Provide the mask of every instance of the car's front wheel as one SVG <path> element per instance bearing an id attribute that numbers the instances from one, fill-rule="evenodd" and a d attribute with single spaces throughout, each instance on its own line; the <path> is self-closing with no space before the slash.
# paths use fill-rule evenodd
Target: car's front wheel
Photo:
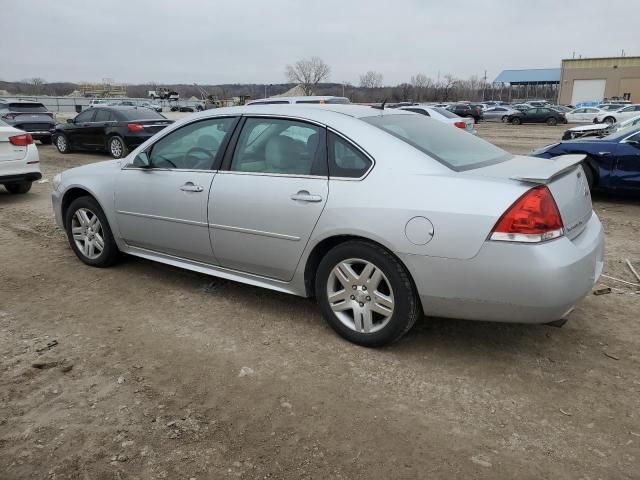
<path id="1" fill-rule="evenodd" d="M 609 125 L 613 125 L 612 124 L 616 123 L 616 119 L 615 118 L 610 116 L 611 117 L 606 117 L 603 122 Z"/>
<path id="2" fill-rule="evenodd" d="M 321 261 L 317 272 L 315 285 L 316 297 L 325 318 L 331 327 L 342 336 L 350 341 L 363 346 L 374 347 L 382 346 L 398 340 L 411 328 L 421 313 L 420 303 L 412 282 L 407 271 L 397 258 L 381 247 L 365 241 L 354 240 L 343 243 L 330 250 Z"/>
<path id="3" fill-rule="evenodd" d="M 68 208 L 65 215 L 65 225 L 68 239 L 71 247 L 80 260 L 88 265 L 98 267 L 106 267 L 112 265 L 117 259 L 119 252 L 105 215 L 103 211 L 95 199 L 87 196 L 75 199 Z"/>
<path id="4" fill-rule="evenodd" d="M 12 194 L 25 194 L 30 191 L 32 186 L 32 182 L 26 181 L 24 182 L 8 183 L 4 185 L 8 192 Z"/>
<path id="5" fill-rule="evenodd" d="M 62 154 L 66 154 L 70 152 L 70 146 L 68 140 L 66 136 L 62 134 L 59 134 L 56 138 L 55 143 L 57 150 Z"/>
<path id="6" fill-rule="evenodd" d="M 127 153 L 127 149 L 126 145 L 124 141 L 120 136 L 114 136 L 109 139 L 108 144 L 108 150 L 112 157 L 116 159 L 123 158 Z"/>
<path id="7" fill-rule="evenodd" d="M 513 119 L 512 117 L 511 123 L 514 125 L 520 125 L 522 123 L 520 118 L 516 117 L 514 117 Z"/>

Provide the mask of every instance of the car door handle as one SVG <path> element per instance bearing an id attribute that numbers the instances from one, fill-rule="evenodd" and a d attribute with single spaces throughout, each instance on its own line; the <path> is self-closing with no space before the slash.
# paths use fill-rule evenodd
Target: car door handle
<path id="1" fill-rule="evenodd" d="M 193 184 L 192 182 L 188 182 L 186 183 L 180 187 L 181 190 L 187 192 L 201 192 L 204 190 L 202 186 Z"/>
<path id="2" fill-rule="evenodd" d="M 295 201 L 310 202 L 321 202 L 323 198 L 319 195 L 313 195 L 309 193 L 309 192 L 305 190 L 302 190 L 291 196 L 291 199 Z"/>
<path id="3" fill-rule="evenodd" d="M 602 151 L 604 152 L 598 152 L 598 154 L 602 156 L 606 156 L 610 155 L 610 152 L 606 151 Z"/>

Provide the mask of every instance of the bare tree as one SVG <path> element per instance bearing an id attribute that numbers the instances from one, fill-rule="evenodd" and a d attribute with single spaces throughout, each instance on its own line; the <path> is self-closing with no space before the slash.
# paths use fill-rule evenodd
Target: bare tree
<path id="1" fill-rule="evenodd" d="M 292 65 L 287 65 L 286 70 L 286 76 L 289 82 L 299 84 L 307 96 L 312 95 L 315 88 L 321 81 L 328 79 L 330 72 L 330 68 L 323 60 L 318 57 L 312 57 L 308 59 L 299 60 Z"/>
<path id="2" fill-rule="evenodd" d="M 381 88 L 383 84 L 383 76 L 381 73 L 373 71 L 369 71 L 364 74 L 360 76 L 360 87 L 365 88 Z"/>
<path id="3" fill-rule="evenodd" d="M 441 87 L 443 96 L 443 101 L 447 101 L 452 93 L 456 88 L 459 82 L 453 75 L 449 74 L 443 76 L 443 80 L 440 87 Z"/>
<path id="4" fill-rule="evenodd" d="M 38 77 L 34 77 L 23 81 L 25 83 L 29 86 L 29 94 L 37 95 L 41 94 L 43 86 L 47 82 L 42 78 Z"/>
<path id="5" fill-rule="evenodd" d="M 433 83 L 430 78 L 423 74 L 418 74 L 411 77 L 411 85 L 413 85 L 416 98 L 416 101 L 420 102 L 426 97 L 426 93 L 428 89 Z"/>

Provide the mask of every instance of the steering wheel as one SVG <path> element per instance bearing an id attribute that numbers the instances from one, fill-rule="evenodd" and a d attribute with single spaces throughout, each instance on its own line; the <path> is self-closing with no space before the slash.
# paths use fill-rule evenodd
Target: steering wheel
<path id="1" fill-rule="evenodd" d="M 185 165 L 189 165 L 188 158 L 192 156 L 197 159 L 196 167 L 205 166 L 201 164 L 208 161 L 212 162 L 215 157 L 215 154 L 209 150 L 201 147 L 193 147 L 185 154 L 184 161 Z M 199 158 L 195 155 L 191 155 L 199 152 L 203 153 L 209 158 L 204 160 Z"/>

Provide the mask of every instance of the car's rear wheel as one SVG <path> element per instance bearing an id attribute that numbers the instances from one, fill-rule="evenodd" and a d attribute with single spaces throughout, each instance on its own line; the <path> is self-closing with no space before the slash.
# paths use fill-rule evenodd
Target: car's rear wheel
<path id="1" fill-rule="evenodd" d="M 508 117 L 507 115 L 503 115 L 501 119 L 503 123 L 507 123 L 508 121 Z"/>
<path id="2" fill-rule="evenodd" d="M 96 200 L 91 197 L 86 196 L 75 199 L 68 208 L 65 215 L 65 224 L 67 235 L 71 248 L 81 261 L 88 265 L 98 267 L 106 267 L 112 265 L 118 258 L 118 249 L 109 226 L 106 216 Z"/>
<path id="3" fill-rule="evenodd" d="M 354 240 L 343 243 L 330 250 L 321 261 L 316 276 L 316 297 L 325 318 L 331 327 L 342 336 L 350 341 L 363 346 L 374 347 L 382 346 L 398 340 L 411 328 L 421 313 L 419 300 L 409 274 L 397 258 L 381 247 L 365 241 Z"/>
<path id="4" fill-rule="evenodd" d="M 593 169 L 590 165 L 583 161 L 582 166 L 585 174 L 585 178 L 587 182 L 590 191 L 592 191 L 594 186 L 595 180 L 595 173 Z"/>
<path id="5" fill-rule="evenodd" d="M 512 117 L 511 123 L 514 125 L 520 125 L 522 123 L 520 118 L 516 117 L 514 117 L 513 119 Z"/>
<path id="6" fill-rule="evenodd" d="M 604 119 L 604 123 L 611 125 L 615 123 L 616 121 L 617 120 L 613 117 L 609 116 Z"/>
<path id="7" fill-rule="evenodd" d="M 108 150 L 113 158 L 118 159 L 125 157 L 127 154 L 127 149 L 126 145 L 124 141 L 120 136 L 114 136 L 109 139 L 108 144 Z"/>
<path id="8" fill-rule="evenodd" d="M 546 120 L 547 125 L 551 126 L 555 126 L 558 123 L 556 118 L 555 117 L 551 117 Z"/>
<path id="9" fill-rule="evenodd" d="M 66 136 L 62 134 L 59 134 L 56 139 L 55 143 L 56 147 L 61 154 L 66 154 L 70 152 L 70 146 L 68 140 Z"/>
<path id="10" fill-rule="evenodd" d="M 4 185 L 8 192 L 12 194 L 24 194 L 30 191 L 32 184 L 32 182 L 25 181 L 25 182 L 8 183 Z"/>

